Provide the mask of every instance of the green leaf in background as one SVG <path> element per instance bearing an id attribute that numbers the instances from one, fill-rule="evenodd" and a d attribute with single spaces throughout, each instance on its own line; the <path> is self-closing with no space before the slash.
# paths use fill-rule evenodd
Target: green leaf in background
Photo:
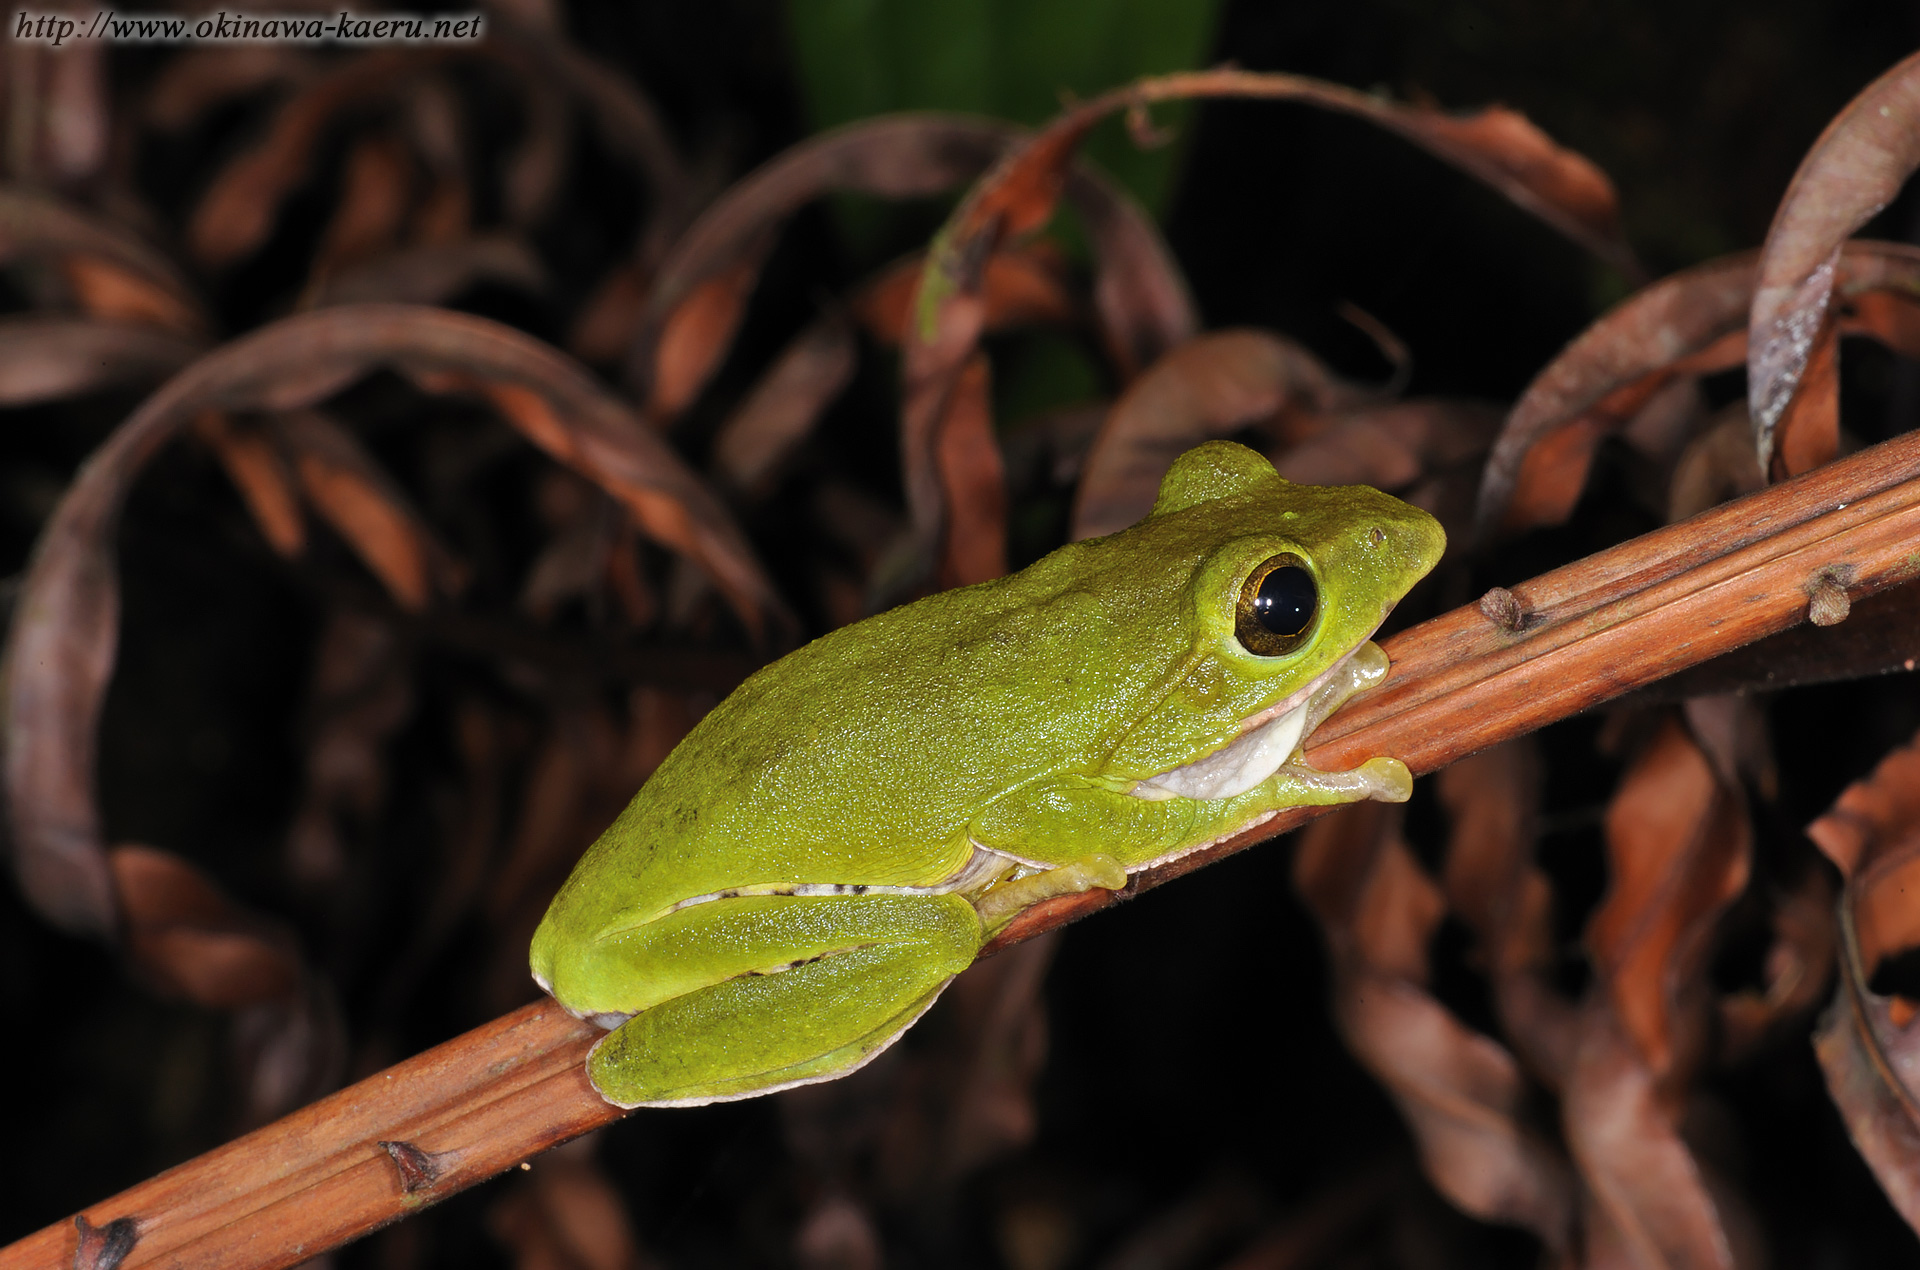
<path id="1" fill-rule="evenodd" d="M 788 12 L 802 86 L 815 129 L 824 129 L 866 116 L 902 110 L 936 109 L 974 112 L 1036 125 L 1059 112 L 1063 92 L 1083 98 L 1146 74 L 1194 68 L 1206 56 L 1212 42 L 1218 0 L 788 0 Z M 1123 183 L 1151 210 L 1161 210 L 1176 170 L 1178 144 L 1147 151 L 1136 148 L 1119 127 L 1109 122 L 1097 131 L 1084 152 Z M 1155 122 L 1178 125 L 1187 117 L 1179 107 L 1161 112 Z"/>

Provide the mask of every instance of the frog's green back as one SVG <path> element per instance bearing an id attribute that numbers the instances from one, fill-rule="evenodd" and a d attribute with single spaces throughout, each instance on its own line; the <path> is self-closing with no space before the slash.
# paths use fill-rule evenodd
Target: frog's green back
<path id="1" fill-rule="evenodd" d="M 1151 517 L 1121 533 L 1062 548 L 1012 577 L 934 595 L 831 633 L 756 673 L 694 728 L 585 857 L 554 904 L 577 933 L 643 922 L 677 901 L 753 884 L 931 885 L 953 874 L 969 858 L 968 820 L 993 798 L 1037 777 L 1068 770 L 1098 772 L 1135 723 L 1186 693 L 1182 717 L 1205 718 L 1198 754 L 1230 740 L 1238 723 L 1286 686 L 1208 678 L 1199 662 L 1220 634 L 1194 615 L 1205 562 L 1224 544 L 1253 535 L 1280 533 L 1321 561 L 1331 643 L 1321 660 L 1289 668 L 1294 684 L 1363 638 L 1436 555 L 1437 526 L 1423 514 L 1364 486 L 1329 489 L 1289 485 L 1252 451 L 1216 442 L 1181 456 Z M 1405 523 L 1426 537 L 1405 552 L 1366 552 L 1353 547 L 1371 525 Z"/>

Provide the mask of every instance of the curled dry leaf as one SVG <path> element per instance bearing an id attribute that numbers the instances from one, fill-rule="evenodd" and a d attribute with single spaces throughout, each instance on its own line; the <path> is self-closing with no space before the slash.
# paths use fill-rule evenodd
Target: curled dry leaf
<path id="1" fill-rule="evenodd" d="M 656 277 L 627 361 L 627 377 L 649 401 L 660 399 L 679 407 L 693 398 L 726 351 L 738 322 L 738 306 L 751 289 L 779 226 L 804 205 L 832 191 L 858 192 L 894 200 L 930 197 L 953 190 L 983 171 L 1025 132 L 1010 125 L 966 116 L 906 113 L 850 124 L 794 146 L 730 187 L 675 244 Z M 1090 169 L 1075 165 L 1065 175 L 1066 193 L 1084 223 L 1095 257 L 1094 308 L 1102 340 L 1123 375 L 1130 375 L 1191 333 L 1198 323 L 1183 279 L 1150 217 L 1126 193 Z M 682 348 L 669 356 L 668 337 L 683 306 L 702 305 L 727 321 L 705 320 L 697 360 Z M 672 373 L 672 392 L 655 387 L 656 378 Z"/>
<path id="2" fill-rule="evenodd" d="M 232 421 L 222 412 L 206 411 L 195 420 L 194 434 L 213 449 L 266 539 L 279 555 L 292 559 L 305 549 L 305 524 L 291 470 L 281 449 L 264 429 Z"/>
<path id="3" fill-rule="evenodd" d="M 721 483 L 739 493 L 765 493 L 796 448 L 805 440 L 819 417 L 848 383 L 856 369 L 857 341 L 846 320 L 830 313 L 809 325 L 789 345 L 720 428 L 714 442 L 712 463 Z"/>
<path id="4" fill-rule="evenodd" d="M 1775 899 L 1771 916 L 1774 937 L 1765 960 L 1763 990 L 1744 990 L 1721 998 L 1719 1010 L 1721 1058 L 1728 1062 L 1738 1061 L 1754 1051 L 1784 1024 L 1809 1011 L 1819 1001 L 1834 970 L 1837 934 L 1834 919 L 1834 889 L 1823 869 L 1809 868 L 1797 885 Z"/>
<path id="5" fill-rule="evenodd" d="M 1515 530 L 1565 520 L 1583 488 L 1594 449 L 1603 435 L 1626 425 L 1670 378 L 1737 366 L 1754 272 L 1754 254 L 1744 252 L 1690 268 L 1644 288 L 1598 319 L 1535 377 L 1512 410 L 1486 465 L 1477 517 L 1482 534 L 1498 529 Z"/>
<path id="6" fill-rule="evenodd" d="M 398 487 L 352 434 L 323 412 L 312 409 L 289 411 L 273 419 L 274 434 L 290 460 L 304 493 L 320 516 L 338 532 L 402 607 L 414 613 L 426 609 L 434 593 L 457 593 L 465 571 L 441 545 Z"/>
<path id="7" fill-rule="evenodd" d="M 1856 96 L 1829 124 L 1804 157 L 1778 207 L 1760 255 L 1749 320 L 1748 393 L 1755 447 L 1762 466 L 1774 469 L 1776 448 L 1788 462 L 1783 474 L 1803 471 L 1831 457 L 1837 443 L 1836 425 L 1824 406 L 1791 426 L 1809 434 L 1790 442 L 1798 454 L 1788 455 L 1788 414 L 1795 396 L 1820 387 L 1820 359 L 1831 356 L 1832 322 L 1829 311 L 1842 244 L 1891 200 L 1920 161 L 1920 53 L 1904 59 Z"/>
<path id="8" fill-rule="evenodd" d="M 1585 936 L 1597 982 L 1579 1016 L 1561 1094 L 1566 1138 L 1588 1188 L 1588 1254 L 1597 1261 L 1656 1267 L 1729 1267 L 1749 1263 L 1740 1234 L 1748 1224 L 1734 1197 L 1709 1178 L 1678 1132 L 1686 1083 L 1705 1055 L 1712 1000 L 1706 973 L 1713 924 L 1747 883 L 1752 841 L 1744 806 L 1700 745 L 1677 719 L 1667 718 L 1629 768 L 1607 811 L 1606 827 L 1611 882 Z"/>
<path id="9" fill-rule="evenodd" d="M 1608 891 L 1588 928 L 1586 940 L 1602 991 L 1618 1017 L 1619 1027 L 1655 1080 L 1681 1080 L 1703 1054 L 1710 1001 L 1705 969 L 1713 924 L 1744 887 L 1750 870 L 1751 832 L 1739 795 L 1721 781 L 1706 753 L 1679 720 L 1667 719 L 1629 769 L 1608 809 L 1606 824 L 1610 878 Z"/>
<path id="10" fill-rule="evenodd" d="M 937 582 L 944 589 L 988 580 L 1006 573 L 1007 495 L 1004 464 L 993 427 L 989 364 L 984 354 L 976 354 L 963 369 L 944 411 L 945 419 L 937 440 L 937 467 L 942 483 L 942 500 L 948 515 Z"/>
<path id="11" fill-rule="evenodd" d="M 933 241 L 916 301 L 915 338 L 905 348 L 901 418 L 904 483 L 919 553 L 926 560 L 938 553 L 946 516 L 937 502 L 943 482 L 933 470 L 944 409 L 983 329 L 980 300 L 986 263 L 1002 243 L 1039 229 L 1051 218 L 1066 183 L 1067 164 L 1093 124 L 1116 111 L 1142 109 L 1152 102 L 1194 97 L 1241 97 L 1293 100 L 1359 115 L 1398 133 L 1490 183 L 1514 201 L 1629 269 L 1637 269 L 1619 231 L 1616 198 L 1607 177 L 1583 157 L 1557 146 L 1519 115 L 1496 107 L 1467 119 L 1390 103 L 1304 77 L 1221 70 L 1145 79 L 1071 109 L 1004 157 L 972 187 Z M 1103 531 L 1109 524 L 1076 516 L 1075 537 Z"/>
<path id="12" fill-rule="evenodd" d="M 1069 533 L 1076 540 L 1112 533 L 1136 522 L 1151 508 L 1162 477 L 1176 456 L 1204 440 L 1225 436 L 1284 412 L 1319 413 L 1353 400 L 1357 393 L 1341 384 L 1311 353 L 1285 337 L 1251 329 L 1219 331 L 1198 336 L 1165 355 L 1132 384 L 1114 405 L 1086 456 Z"/>
<path id="13" fill-rule="evenodd" d="M 862 192 L 892 199 L 926 197 L 944 192 L 979 174 L 1018 134 L 1009 126 L 961 116 L 907 114 L 854 123 L 797 144 L 733 184 L 685 232 L 662 263 L 647 296 L 646 310 L 628 357 L 627 376 L 650 400 L 668 327 L 684 304 L 713 302 L 699 297 L 702 287 L 742 269 L 753 279 L 778 226 L 808 203 L 832 191 Z M 731 338 L 731 327 L 713 340 L 722 347 L 709 355 L 716 361 Z"/>
<path id="14" fill-rule="evenodd" d="M 1730 1270 L 1753 1261 L 1737 1257 L 1728 1227 L 1739 1228 L 1740 1214 L 1723 1210 L 1730 1196 L 1713 1185 L 1675 1129 L 1676 1108 L 1621 1027 L 1620 1018 L 1607 1003 L 1591 999 L 1579 1015 L 1577 1043 L 1561 1099 L 1564 1134 L 1586 1187 L 1583 1224 L 1588 1264 L 1652 1270 Z"/>
<path id="15" fill-rule="evenodd" d="M 287 935 L 238 907 L 198 870 L 174 854 L 142 845 L 119 845 L 110 850 L 109 861 L 121 905 L 127 951 L 141 974 L 162 991 L 214 1009 L 229 1009 L 287 997 L 294 993 L 302 972 L 299 959 Z"/>
<path id="16" fill-rule="evenodd" d="M 345 163 L 340 194 L 332 218 L 323 233 L 310 270 L 310 289 L 341 268 L 352 266 L 395 247 L 412 201 L 417 172 L 407 144 L 396 134 L 384 130 L 360 139 L 352 148 Z"/>
<path id="17" fill-rule="evenodd" d="M 1426 992 L 1428 940 L 1446 910 L 1445 899 L 1400 838 L 1398 809 L 1364 802 L 1319 819 L 1304 833 L 1295 862 L 1295 883 L 1326 932 L 1334 963 L 1334 1017 L 1351 1051 L 1387 1088 L 1415 1133 L 1429 1181 L 1453 1202 L 1478 1217 L 1529 1228 L 1551 1248 L 1565 1251 L 1572 1241 L 1573 1185 L 1564 1162 L 1548 1143 L 1522 1122 L 1526 1083 L 1511 1054 L 1494 1041 L 1467 1028 Z"/>
<path id="18" fill-rule="evenodd" d="M 209 267 L 224 268 L 250 255 L 265 242 L 281 202 L 308 178 L 317 148 L 329 123 L 341 110 L 387 100 L 433 56 L 406 50 L 380 52 L 349 60 L 303 88 L 279 107 L 268 130 L 252 148 L 242 153 L 218 173 L 193 211 L 185 231 L 192 256 Z"/>
<path id="19" fill-rule="evenodd" d="M 1746 326 L 1757 270 L 1757 254 L 1750 252 L 1722 257 L 1685 270 L 1643 288 L 1597 320 L 1537 375 L 1511 411 L 1486 466 L 1476 517 L 1481 535 L 1564 522 L 1584 488 L 1595 449 L 1603 436 L 1623 430 L 1638 447 L 1666 454 L 1672 441 L 1637 436 L 1675 383 L 1739 366 L 1747 348 Z M 1870 335 L 1901 351 L 1911 348 L 1912 305 L 1902 298 L 1920 290 L 1920 250 L 1906 244 L 1859 241 L 1846 244 L 1841 251 L 1835 289 L 1848 308 L 1841 316 L 1840 333 Z"/>
<path id="20" fill-rule="evenodd" d="M 666 208 L 677 209 L 684 202 L 686 177 L 651 106 L 629 81 L 548 34 L 517 26 L 495 14 L 489 24 L 516 32 L 513 39 L 495 39 L 469 46 L 426 46 L 374 51 L 347 60 L 302 84 L 277 110 L 266 132 L 218 173 L 189 218 L 186 236 L 193 255 L 209 267 L 226 267 L 252 254 L 266 241 L 281 205 L 311 176 L 320 145 L 335 121 L 350 113 L 388 113 L 407 108 L 422 80 L 445 67 L 475 64 L 493 69 L 516 83 L 547 136 L 552 132 L 553 93 L 561 91 L 582 104 L 615 155 L 635 161 Z M 511 205 L 522 212 L 540 202 L 542 174 L 516 170 L 519 183 Z M 429 135 L 424 158 L 437 148 Z"/>
<path id="21" fill-rule="evenodd" d="M 750 295 L 758 280 L 760 268 L 773 244 L 769 234 L 743 250 L 743 258 L 724 270 L 702 280 L 664 320 L 654 356 L 647 405 L 650 416 L 659 421 L 671 421 L 690 405 L 722 361 L 744 313 Z"/>
<path id="22" fill-rule="evenodd" d="M 22 591 L 6 659 L 6 780 L 16 873 L 34 907 L 63 929 L 112 939 L 114 903 L 92 791 L 95 725 L 116 649 L 118 592 L 112 565 L 113 531 L 127 491 L 151 454 L 209 409 L 289 411 L 310 405 L 381 365 L 395 366 L 420 380 L 484 394 L 537 445 L 606 488 L 627 506 L 644 530 L 707 568 L 756 637 L 786 625 L 784 608 L 722 505 L 676 456 L 582 370 L 531 338 L 477 317 L 401 306 L 343 306 L 287 318 L 204 356 L 160 389 L 114 433 L 82 471 L 48 521 Z"/>
<path id="23" fill-rule="evenodd" d="M 1451 823 L 1442 882 L 1449 904 L 1473 932 L 1493 988 L 1494 1003 L 1505 1034 L 1534 1075 L 1549 1088 L 1558 1090 L 1571 1063 L 1575 1044 L 1575 1010 L 1553 989 L 1550 977 L 1555 961 L 1551 883 L 1533 861 L 1542 774 L 1536 749 L 1529 739 L 1519 739 L 1461 760 L 1438 774 L 1438 791 Z"/>
<path id="24" fill-rule="evenodd" d="M 981 288 L 985 307 L 985 330 L 993 331 L 1030 323 L 1066 324 L 1074 320 L 1080 308 L 1069 292 L 1064 258 L 1051 243 L 1042 240 L 997 251 L 987 262 Z M 915 291 L 924 268 L 924 254 L 911 255 L 884 270 L 861 290 L 851 304 L 869 333 L 882 344 L 899 345 L 907 338 Z"/>
<path id="25" fill-rule="evenodd" d="M 82 319 L 25 317 L 0 319 L 0 406 L 23 406 L 131 384 L 135 385 L 162 380 L 204 351 L 199 341 L 163 330 Z"/>
<path id="26" fill-rule="evenodd" d="M 1686 445 L 1675 464 L 1669 487 L 1666 520 L 1672 524 L 1728 500 L 1764 488 L 1767 477 L 1754 456 L 1746 404 L 1738 401 L 1721 410 L 1707 428 Z"/>
<path id="27" fill-rule="evenodd" d="M 1460 550 L 1469 537 L 1473 503 L 1483 457 L 1500 426 L 1501 411 L 1490 404 L 1463 400 L 1421 399 L 1351 406 L 1320 415 L 1278 420 L 1281 437 L 1268 451 L 1278 473 L 1289 480 L 1322 485 L 1366 483 L 1395 494 L 1436 516 L 1448 533 L 1450 551 Z"/>
<path id="28" fill-rule="evenodd" d="M 171 262 L 122 227 L 38 193 L 10 187 L 0 189 L 0 265 L 47 259 L 57 263 L 72 305 L 101 320 L 155 326 L 189 336 L 201 333 L 205 324 L 192 291 Z"/>
<path id="29" fill-rule="evenodd" d="M 1154 102 L 1213 97 L 1287 100 L 1356 115 L 1393 131 L 1489 183 L 1513 201 L 1631 271 L 1638 270 L 1620 232 L 1616 196 L 1606 175 L 1582 156 L 1558 146 L 1517 113 L 1496 106 L 1465 117 L 1425 108 L 1404 106 L 1311 78 L 1223 69 L 1146 78 L 1069 109 L 1006 156 L 971 189 L 935 239 L 922 284 L 918 320 L 921 342 L 936 347 L 950 344 L 942 330 L 941 307 L 978 290 L 980 266 L 1000 243 L 1040 228 L 1050 219 L 1066 183 L 1067 163 L 1094 123 L 1115 112 L 1141 110 Z M 946 361 L 957 367 L 970 349 L 948 347 Z"/>
<path id="30" fill-rule="evenodd" d="M 1848 787 L 1830 810 L 1806 828 L 1808 835 L 1839 868 L 1845 882 L 1839 906 L 1838 979 L 1834 997 L 1815 1034 L 1815 1047 L 1829 1089 L 1855 1144 L 1896 1209 L 1920 1232 L 1920 1056 L 1920 1028 L 1914 1028 L 1915 1009 L 1905 998 L 1880 994 L 1869 987 L 1873 973 L 1885 958 L 1920 945 L 1920 819 L 1920 747 L 1911 742 L 1889 753 L 1868 777 Z"/>
<path id="31" fill-rule="evenodd" d="M 353 303 L 386 302 L 417 304 L 443 304 L 478 284 L 509 286 L 535 295 L 545 290 L 549 280 L 544 266 L 522 240 L 504 235 L 481 235 L 440 243 L 404 248 L 328 275 L 311 290 L 305 300 L 310 307 Z"/>

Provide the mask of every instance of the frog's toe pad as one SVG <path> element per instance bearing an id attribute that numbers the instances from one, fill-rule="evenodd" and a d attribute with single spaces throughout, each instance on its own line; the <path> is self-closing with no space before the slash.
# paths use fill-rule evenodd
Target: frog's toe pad
<path id="1" fill-rule="evenodd" d="M 1405 763 L 1396 758 L 1380 756 L 1369 759 L 1356 770 L 1367 789 L 1365 797 L 1375 801 L 1392 802 L 1405 802 L 1410 798 L 1413 788 L 1413 776 Z"/>

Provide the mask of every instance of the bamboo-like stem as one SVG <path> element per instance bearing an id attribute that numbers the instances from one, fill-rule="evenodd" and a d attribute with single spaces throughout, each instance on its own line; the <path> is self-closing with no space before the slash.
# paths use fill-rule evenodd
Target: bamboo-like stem
<path id="1" fill-rule="evenodd" d="M 1322 768 L 1346 768 L 1374 754 L 1396 754 L 1421 774 L 1802 622 L 1817 591 L 1832 614 L 1836 590 L 1855 600 L 1920 575 L 1920 434 L 1907 434 L 1798 478 L 1594 555 L 1403 632 L 1385 645 L 1394 662 L 1388 681 L 1321 725 L 1306 758 Z M 543 1000 L 470 1032 L 1 1249 L 0 1267 L 63 1267 L 109 1261 L 134 1236 L 121 1267 L 150 1264 L 254 1270 L 292 1265 L 379 1228 L 625 1113 L 602 1103 L 583 1077 L 584 1054 L 600 1033 Z M 1319 811 L 1300 808 L 1133 880 L 1125 891 L 1062 898 L 1023 913 L 986 951 L 1038 934 L 1303 823 Z"/>

